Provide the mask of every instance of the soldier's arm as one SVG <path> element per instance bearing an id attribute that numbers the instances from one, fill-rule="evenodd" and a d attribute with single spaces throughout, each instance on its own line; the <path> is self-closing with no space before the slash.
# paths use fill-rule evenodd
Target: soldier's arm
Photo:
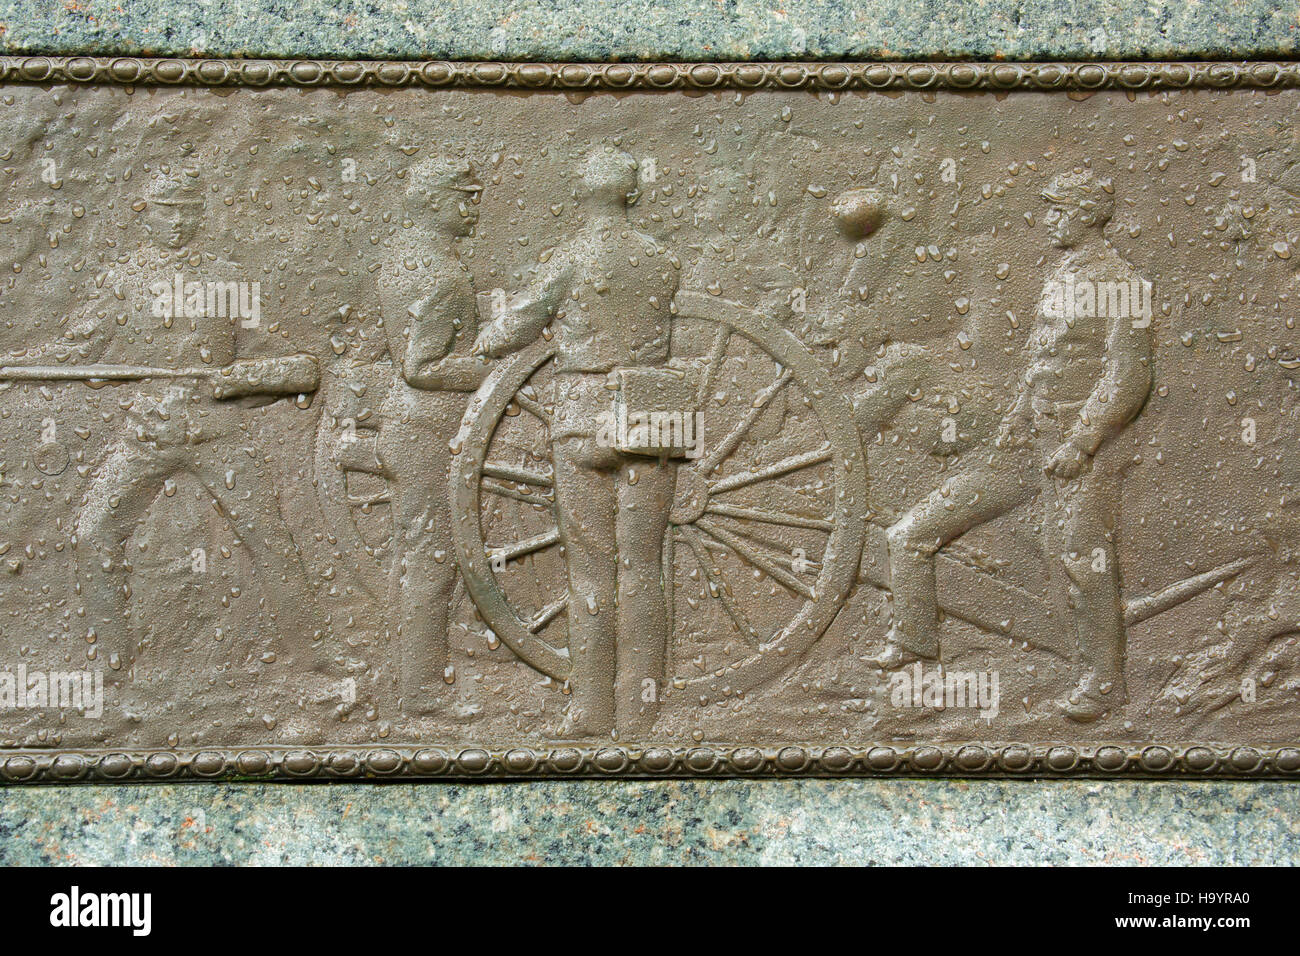
<path id="1" fill-rule="evenodd" d="M 553 317 L 570 289 L 573 267 L 565 250 L 559 250 L 540 272 L 538 280 L 523 297 L 511 303 L 503 314 L 489 322 L 479 334 L 474 347 L 476 353 L 497 357 L 519 349 L 535 341 Z"/>
<path id="2" fill-rule="evenodd" d="M 490 367 L 477 357 L 451 354 L 455 344 L 457 333 L 465 322 L 458 323 L 456 315 L 452 314 L 455 304 L 430 297 L 409 307 L 409 333 L 401 366 L 403 378 L 413 387 L 429 390 L 458 391 L 475 391 L 482 382 Z M 471 302 L 460 304 L 471 312 L 467 320 L 472 322 L 475 305 Z"/>
<path id="3" fill-rule="evenodd" d="M 1152 382 L 1150 328 L 1137 319 L 1128 316 L 1111 318 L 1103 361 L 1104 374 L 1080 412 L 1080 421 L 1072 433 L 1073 444 L 1086 455 L 1095 455 L 1103 442 L 1117 434 L 1137 415 L 1147 400 Z"/>
<path id="4" fill-rule="evenodd" d="M 445 362 L 454 343 L 456 330 L 453 319 L 441 308 L 436 292 L 417 299 L 421 287 L 401 277 L 380 279 L 377 290 L 382 313 L 389 354 L 405 382 L 413 387 L 425 389 L 455 388 L 444 376 L 441 364 Z"/>
<path id="5" fill-rule="evenodd" d="M 265 346 L 265 333 L 260 331 L 245 331 L 242 323 L 235 323 L 234 344 L 235 360 L 215 370 L 211 382 L 213 397 L 219 400 L 237 402 L 247 408 L 263 407 L 285 397 L 313 394 L 320 388 L 320 363 L 316 356 L 306 352 L 268 356 L 246 356 L 246 352 Z M 351 308 L 344 305 L 340 311 Z"/>
<path id="6" fill-rule="evenodd" d="M 404 370 L 403 374 L 406 381 L 413 387 L 429 390 L 448 391 L 476 391 L 492 367 L 477 356 L 465 356 L 449 355 L 435 362 L 428 363 L 413 370 Z"/>
<path id="7" fill-rule="evenodd" d="M 875 380 L 855 396 L 853 402 L 854 418 L 863 436 L 869 438 L 877 433 L 905 407 L 910 395 L 928 386 L 933 378 L 934 358 L 925 347 L 912 345 L 896 344 L 888 347 L 885 356 L 868 371 L 874 374 Z"/>
<path id="8" fill-rule="evenodd" d="M 399 304 L 401 296 L 395 294 L 380 281 L 377 291 L 383 328 L 389 358 L 399 370 L 403 365 L 407 346 L 407 325 L 402 319 L 404 312 L 403 307 Z"/>
<path id="9" fill-rule="evenodd" d="M 215 398 L 222 400 L 253 397 L 274 398 L 315 392 L 320 386 L 319 364 L 314 356 L 304 353 L 256 359 L 240 359 L 220 369 L 213 378 L 213 393 Z"/>
<path id="10" fill-rule="evenodd" d="M 417 384 L 413 380 L 421 377 L 421 372 L 426 370 L 449 354 L 454 343 L 456 330 L 454 319 L 448 312 L 445 301 L 435 291 L 421 299 L 410 302 L 405 306 L 405 333 L 406 341 L 401 367 L 403 376 L 412 386 Z"/>

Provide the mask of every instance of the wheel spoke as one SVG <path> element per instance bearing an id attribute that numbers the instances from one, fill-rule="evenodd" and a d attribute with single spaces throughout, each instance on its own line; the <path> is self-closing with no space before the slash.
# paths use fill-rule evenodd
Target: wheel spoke
<path id="1" fill-rule="evenodd" d="M 809 587 L 736 535 L 705 519 L 700 519 L 695 523 L 698 528 L 729 547 L 750 563 L 762 570 L 789 590 L 811 600 L 815 600 L 814 592 Z"/>
<path id="2" fill-rule="evenodd" d="M 718 494 L 744 487 L 759 482 L 831 460 L 833 456 L 833 450 L 828 443 L 819 450 L 789 457 L 766 467 L 753 471 L 745 471 L 710 483 L 709 488 L 710 494 Z"/>
<path id="3" fill-rule="evenodd" d="M 541 609 L 528 623 L 528 628 L 531 633 L 537 633 L 558 616 L 567 610 L 569 599 L 567 595 Z"/>
<path id="4" fill-rule="evenodd" d="M 509 561 L 535 552 L 560 542 L 560 533 L 557 527 L 548 531 L 509 545 L 489 549 L 489 555 L 491 559 Z"/>
<path id="5" fill-rule="evenodd" d="M 756 529 L 748 527 L 740 528 L 724 525 L 725 529 L 745 539 L 772 551 L 782 566 L 790 566 L 790 570 L 795 574 L 799 573 L 795 568 L 796 559 L 787 543 L 776 538 L 767 536 Z M 807 569 L 819 573 L 821 569 L 821 559 L 804 558 L 802 562 Z"/>
<path id="6" fill-rule="evenodd" d="M 716 334 L 705 371 L 698 396 L 698 403 L 702 408 L 707 401 L 717 373 L 720 369 L 732 334 L 730 328 L 723 325 Z"/>
<path id="7" fill-rule="evenodd" d="M 753 403 L 746 413 L 726 437 L 704 459 L 697 467 L 701 475 L 708 476 L 732 453 L 768 406 L 773 398 L 792 379 L 792 374 L 788 369 L 782 371 L 779 377 L 754 399 Z"/>
<path id="8" fill-rule="evenodd" d="M 711 587 L 706 587 L 707 592 L 721 601 L 726 611 L 744 639 L 754 647 L 758 647 L 761 642 L 760 636 L 743 612 L 735 602 L 721 573 L 712 563 L 699 533 L 694 528 L 682 527 L 679 533 L 680 538 L 685 541 L 693 553 L 700 568 L 710 580 Z"/>
<path id="9" fill-rule="evenodd" d="M 482 469 L 484 475 L 504 480 L 548 488 L 553 486 L 553 479 L 548 475 L 525 468 L 519 468 L 498 463 L 485 462 Z"/>
<path id="10" fill-rule="evenodd" d="M 675 633 L 676 626 L 675 583 L 675 547 L 676 537 L 671 533 L 666 533 L 663 540 L 662 559 L 660 572 L 666 607 L 666 617 L 669 635 L 668 652 L 672 652 L 672 637 Z"/>
<path id="11" fill-rule="evenodd" d="M 514 399 L 523 409 L 527 411 L 549 428 L 551 424 L 551 416 L 541 404 L 541 403 L 520 393 L 516 393 Z"/>
<path id="12" fill-rule="evenodd" d="M 515 508 L 515 518 L 521 528 L 535 527 L 531 520 L 535 515 L 530 515 L 527 507 L 520 503 L 519 507 Z M 531 567 L 533 583 L 537 589 L 535 593 L 545 595 L 547 591 L 542 581 L 542 570 L 538 562 L 532 562 Z M 526 466 L 528 462 L 528 452 L 521 450 L 519 456 L 519 466 Z M 558 517 L 552 512 L 550 516 L 554 519 L 558 527 Z"/>
<path id="13" fill-rule="evenodd" d="M 772 512 L 760 509 L 743 507 L 720 502 L 710 502 L 705 509 L 706 513 L 732 518 L 753 520 L 762 523 L 830 532 L 834 530 L 833 522 L 826 519 L 807 517 L 780 512 Z"/>
<path id="14" fill-rule="evenodd" d="M 553 506 L 553 500 L 544 496 L 518 490 L 512 487 L 490 479 L 483 479 L 481 486 L 483 490 L 499 496 L 510 498 L 528 504 L 546 507 Z"/>

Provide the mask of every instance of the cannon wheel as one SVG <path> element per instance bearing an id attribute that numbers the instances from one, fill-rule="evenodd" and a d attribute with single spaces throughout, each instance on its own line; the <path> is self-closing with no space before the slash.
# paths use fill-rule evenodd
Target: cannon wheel
<path id="1" fill-rule="evenodd" d="M 751 652 L 686 684 L 700 691 L 735 693 L 763 684 L 794 664 L 828 629 L 855 584 L 864 541 L 868 491 L 865 459 L 848 402 L 811 352 L 796 337 L 773 320 L 731 301 L 699 293 L 680 293 L 676 300 L 678 318 L 716 324 L 713 350 L 704 371 L 706 384 L 718 369 L 732 335 L 745 337 L 773 360 L 778 375 L 722 440 L 705 446 L 702 460 L 683 463 L 678 472 L 676 497 L 667 541 L 685 543 L 709 581 L 708 593 L 718 599 Z M 457 559 L 468 591 L 485 621 L 502 642 L 530 666 L 559 681 L 567 680 L 570 670 L 566 638 L 551 634 L 568 609 L 567 594 L 560 595 L 539 613 L 525 617 L 513 607 L 491 563 L 512 560 L 561 543 L 557 517 L 550 531 L 499 549 L 485 546 L 480 509 L 484 493 L 510 495 L 535 504 L 553 501 L 551 475 L 488 461 L 491 440 L 507 408 L 522 404 L 544 427 L 548 411 L 519 393 L 531 377 L 555 356 L 555 345 L 544 338 L 499 364 L 472 398 L 453 446 L 450 492 Z M 710 476 L 740 444 L 772 397 L 790 383 L 806 395 L 824 439 L 820 446 L 755 469 L 717 478 Z M 825 463 L 832 465 L 832 512 L 817 519 L 730 504 L 717 496 Z M 802 600 L 797 613 L 763 642 L 711 560 L 710 550 L 724 549 Z M 760 526 L 785 526 L 822 532 L 827 539 L 814 582 L 801 577 L 801 569 L 718 522 L 718 518 Z"/>

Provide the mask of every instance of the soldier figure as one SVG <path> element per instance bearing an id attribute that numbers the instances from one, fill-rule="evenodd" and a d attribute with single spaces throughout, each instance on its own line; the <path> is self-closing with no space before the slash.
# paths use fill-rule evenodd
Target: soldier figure
<path id="1" fill-rule="evenodd" d="M 632 456 L 597 439 L 614 403 L 616 383 L 622 370 L 659 372 L 667 368 L 670 352 L 670 307 L 679 279 L 665 249 L 629 224 L 627 210 L 637 187 L 637 163 L 624 152 L 600 147 L 586 156 L 580 192 L 584 219 L 580 232 L 548 261 L 533 291 L 482 330 L 475 349 L 495 357 L 532 343 L 554 318 L 557 349 L 552 436 L 559 531 L 565 548 L 569 586 L 569 652 L 572 668 L 568 731 L 577 735 L 632 734 L 648 732 L 656 717 L 658 690 L 663 680 L 669 632 L 662 557 L 676 469 L 667 458 Z"/>
<path id="2" fill-rule="evenodd" d="M 202 482 L 253 559 L 261 593 L 281 635 L 310 638 L 306 663 L 319 669 L 325 660 L 321 644 L 323 621 L 299 551 L 283 521 L 268 460 L 249 444 L 246 409 L 315 390 L 320 379 L 315 359 L 308 354 L 264 359 L 238 359 L 236 341 L 241 315 L 229 306 L 215 309 L 212 294 L 194 299 L 185 270 L 200 263 L 191 245 L 204 218 L 202 192 L 192 176 L 164 168 L 151 179 L 142 207 L 142 224 L 147 234 L 136 253 L 110 272 L 103 286 L 107 295 L 91 299 L 82 318 L 58 341 L 21 353 L 24 363 L 52 355 L 72 369 L 83 363 L 132 363 L 161 373 L 130 387 L 130 397 L 112 401 L 122 415 L 104 458 L 89 484 L 76 524 L 75 564 L 92 656 L 103 657 L 112 669 L 130 669 L 136 655 L 128 640 L 129 541 L 159 493 L 184 473 Z M 158 307 L 164 286 L 187 289 L 182 310 Z M 182 541 L 187 555 L 193 542 Z"/>
<path id="3" fill-rule="evenodd" d="M 872 300 L 879 285 L 869 271 L 881 258 L 867 255 L 867 243 L 889 219 L 884 194 L 873 188 L 851 188 L 835 198 L 830 211 L 841 237 L 854 244 L 852 258 L 831 308 L 813 317 L 805 336 L 808 345 L 822 358 L 833 378 L 851 392 L 855 421 L 865 440 L 870 440 L 908 405 L 914 395 L 924 392 L 933 393 L 939 386 L 941 365 L 931 351 L 922 345 L 897 340 L 880 315 L 891 311 L 887 304 Z M 871 383 L 864 385 L 864 372 L 871 370 Z"/>
<path id="4" fill-rule="evenodd" d="M 491 366 L 468 352 L 479 326 L 473 280 L 456 251 L 456 241 L 472 235 L 478 220 L 477 205 L 482 189 L 469 165 L 435 158 L 415 165 L 407 174 L 405 221 L 384 258 L 378 281 L 379 302 L 390 355 L 399 376 L 382 410 L 378 438 L 379 462 L 391 482 L 395 553 L 390 579 L 390 605 L 399 615 L 398 653 L 403 707 L 409 714 L 441 711 L 449 660 L 448 621 L 456 573 L 455 558 L 444 545 L 452 522 L 447 487 L 451 458 L 450 443 L 465 411 L 465 395 L 477 389 Z"/>
<path id="5" fill-rule="evenodd" d="M 1147 399 L 1151 385 L 1149 317 L 1115 305 L 1119 297 L 1108 292 L 1141 288 L 1142 282 L 1102 234 L 1113 210 L 1112 188 L 1078 168 L 1057 178 L 1042 195 L 1051 204 L 1046 219 L 1053 245 L 1066 252 L 1046 284 L 1029 342 L 1032 357 L 1015 402 L 1003 421 L 995 449 L 911 509 L 888 532 L 894 618 L 881 664 L 896 667 L 918 657 L 938 657 L 939 633 L 934 561 L 937 551 L 971 529 L 992 520 L 1037 497 L 1041 498 L 1043 546 L 1060 617 L 1077 644 L 1080 672 L 1076 687 L 1057 703 L 1067 716 L 1091 722 L 1123 702 L 1124 619 L 1115 556 L 1115 525 L 1119 504 L 1115 470 L 1093 463 L 1098 451 L 1136 416 Z"/>

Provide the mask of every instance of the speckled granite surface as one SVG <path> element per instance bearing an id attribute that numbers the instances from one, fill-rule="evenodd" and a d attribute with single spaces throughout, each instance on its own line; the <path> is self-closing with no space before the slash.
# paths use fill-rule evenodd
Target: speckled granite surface
<path id="1" fill-rule="evenodd" d="M 1283 55 L 1295 52 L 1300 35 L 1300 17 L 1295 4 L 1274 0 L 1160 2 L 1156 0 L 857 0 L 497 0 L 307 0 L 0 0 L 0 46 L 10 51 L 240 55 L 553 59 L 868 58 L 978 57 L 1049 58 Z"/>
<path id="2" fill-rule="evenodd" d="M 484 785 L 83 787 L 0 790 L 0 863 L 140 864 L 269 863 L 1016 863 L 1282 864 L 1297 860 L 1300 788 L 1287 784 L 895 781 L 566 782 Z M 54 0 L 0 0 L 0 50 L 10 52 L 555 59 L 937 57 L 1071 58 L 1292 56 L 1297 52 L 1300 12 L 1294 3 L 1118 0 L 979 0 L 945 3 L 712 0 L 504 0 Z"/>
<path id="3" fill-rule="evenodd" d="M 1300 825 L 1300 788 L 1285 784 L 1209 784 L 797 781 L 657 782 L 389 786 L 100 787 L 6 791 L 0 801 L 0 863 L 260 864 L 377 863 L 501 864 L 577 863 L 614 864 L 1120 864 L 1183 865 L 1209 863 L 1260 865 L 1291 863 Z"/>

